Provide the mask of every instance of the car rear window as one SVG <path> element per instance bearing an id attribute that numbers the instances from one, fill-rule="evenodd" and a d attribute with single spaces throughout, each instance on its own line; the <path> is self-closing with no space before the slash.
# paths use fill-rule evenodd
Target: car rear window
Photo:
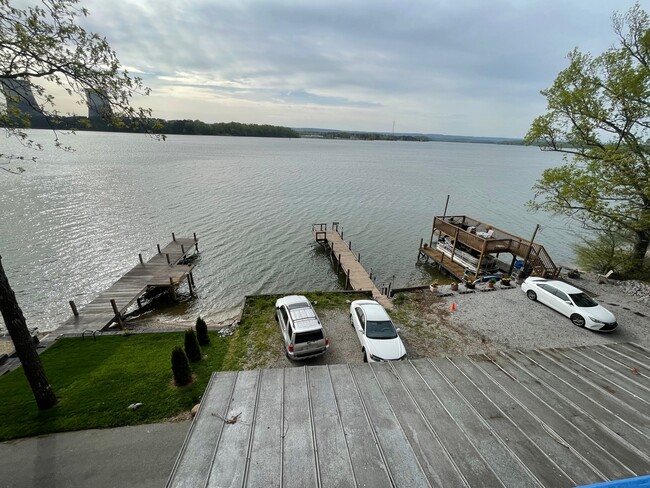
<path id="1" fill-rule="evenodd" d="M 322 330 L 315 330 L 306 332 L 296 333 L 294 342 L 297 344 L 309 342 L 313 341 L 322 340 L 323 338 L 323 334 Z"/>

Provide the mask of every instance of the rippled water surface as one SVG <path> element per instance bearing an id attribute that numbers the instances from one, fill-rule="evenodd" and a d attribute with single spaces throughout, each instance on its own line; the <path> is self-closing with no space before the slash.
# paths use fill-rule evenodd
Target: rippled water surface
<path id="1" fill-rule="evenodd" d="M 532 197 L 531 186 L 545 168 L 560 164 L 559 156 L 526 147 L 476 144 L 337 141 L 310 139 L 295 140 L 189 136 L 172 136 L 162 143 L 137 134 L 81 133 L 63 140 L 76 148 L 74 153 L 49 148 L 37 154 L 38 162 L 22 164 L 28 171 L 18 177 L 0 172 L 0 250 L 4 266 L 30 325 L 51 330 L 69 317 L 68 299 L 82 307 L 138 262 L 138 252 L 147 258 L 170 240 L 172 231 L 181 236 L 199 235 L 201 253 L 195 274 L 199 297 L 183 306 L 157 312 L 153 318 L 164 320 L 170 318 L 191 322 L 199 313 L 216 322 L 234 316 L 245 295 L 251 294 L 339 288 L 337 278 L 325 256 L 312 241 L 311 223 L 339 221 L 366 269 L 372 268 L 380 285 L 395 276 L 395 286 L 427 283 L 430 269 L 415 262 L 421 236 L 428 240 L 433 216 L 442 214 L 447 194 L 451 194 L 448 214 L 469 215 L 529 239 L 537 222 L 546 226 L 538 238 L 559 265 L 571 264 L 572 258 L 565 222 L 527 211 L 523 204 Z M 22 151 L 13 139 L 4 139 L 1 152 Z M 50 141 L 52 133 L 36 131 L 35 138 Z"/>

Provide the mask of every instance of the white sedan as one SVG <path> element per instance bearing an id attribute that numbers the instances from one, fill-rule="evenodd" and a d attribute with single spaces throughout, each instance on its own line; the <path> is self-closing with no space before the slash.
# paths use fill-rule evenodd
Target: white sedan
<path id="1" fill-rule="evenodd" d="M 358 300 L 352 302 L 350 309 L 350 321 L 356 332 L 362 348 L 364 362 L 375 362 L 405 359 L 406 353 L 405 348 L 392 321 L 383 307 L 374 300 Z"/>
<path id="2" fill-rule="evenodd" d="M 615 317 L 610 311 L 603 307 L 581 290 L 565 282 L 537 277 L 528 277 L 521 286 L 529 299 L 540 302 L 568 317 L 577 326 L 600 331 L 613 331 L 618 325 Z"/>

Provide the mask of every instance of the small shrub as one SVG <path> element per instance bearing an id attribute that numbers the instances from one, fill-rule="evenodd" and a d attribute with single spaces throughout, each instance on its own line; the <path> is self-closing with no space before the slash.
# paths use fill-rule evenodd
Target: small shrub
<path id="1" fill-rule="evenodd" d="M 403 293 L 398 293 L 396 297 L 394 298 L 393 303 L 397 305 L 399 305 L 403 304 L 406 300 L 407 298 L 405 294 Z"/>
<path id="2" fill-rule="evenodd" d="M 199 316 L 196 321 L 195 327 L 196 331 L 196 335 L 199 343 L 202 346 L 208 345 L 210 343 L 210 339 L 208 333 L 207 325 L 205 321 Z"/>
<path id="3" fill-rule="evenodd" d="M 177 347 L 172 350 L 171 362 L 173 375 L 176 386 L 183 386 L 190 383 L 192 378 L 191 375 L 191 371 L 188 359 L 185 353 L 181 347 Z"/>
<path id="4" fill-rule="evenodd" d="M 191 362 L 196 362 L 202 360 L 202 355 L 200 347 L 198 342 L 197 337 L 193 329 L 190 329 L 185 332 L 184 343 L 185 354 L 187 355 L 187 359 Z"/>

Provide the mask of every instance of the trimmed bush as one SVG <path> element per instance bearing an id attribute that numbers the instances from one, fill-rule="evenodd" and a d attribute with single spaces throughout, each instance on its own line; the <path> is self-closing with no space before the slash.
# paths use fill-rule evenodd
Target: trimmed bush
<path id="1" fill-rule="evenodd" d="M 210 339 L 208 333 L 207 325 L 205 321 L 199 316 L 196 321 L 195 328 L 198 341 L 201 346 L 207 345 L 210 343 Z"/>
<path id="2" fill-rule="evenodd" d="M 190 329 L 185 332 L 184 344 L 184 348 L 187 359 L 191 362 L 196 362 L 202 360 L 202 355 L 201 350 L 198 342 L 196 334 L 193 329 Z"/>
<path id="3" fill-rule="evenodd" d="M 172 350 L 171 362 L 173 375 L 176 386 L 183 386 L 189 384 L 192 379 L 191 371 L 188 359 L 185 353 L 181 347 L 177 347 Z"/>

